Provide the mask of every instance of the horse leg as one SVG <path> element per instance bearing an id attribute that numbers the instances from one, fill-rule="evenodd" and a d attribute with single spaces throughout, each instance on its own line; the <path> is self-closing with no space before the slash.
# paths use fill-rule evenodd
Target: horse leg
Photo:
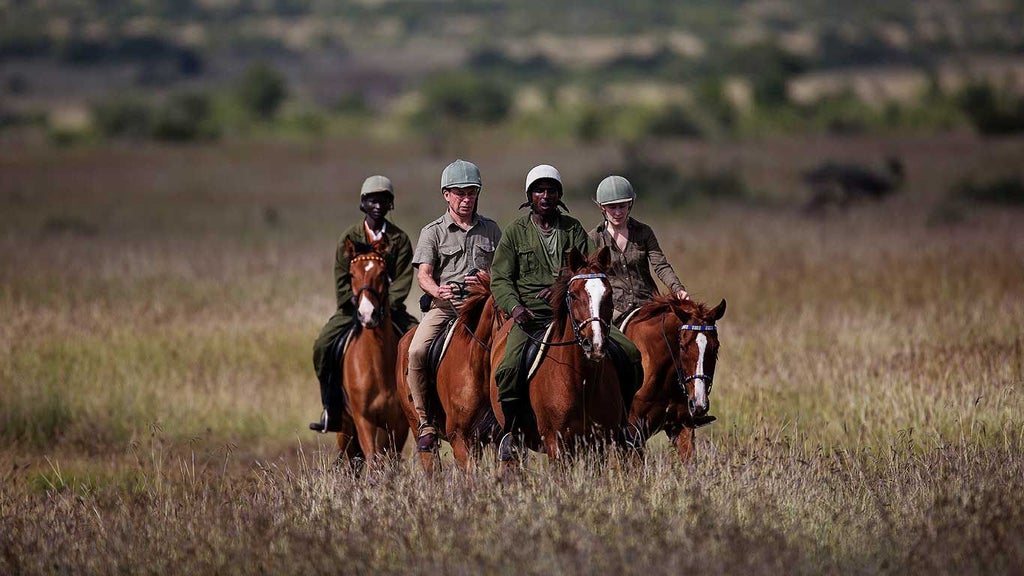
<path id="1" fill-rule="evenodd" d="M 473 461 L 473 452 L 468 443 L 465 434 L 456 432 L 450 438 L 450 443 L 452 447 L 454 457 L 459 467 L 462 472 L 467 472 L 472 465 Z"/>
<path id="2" fill-rule="evenodd" d="M 694 449 L 695 429 L 693 428 L 684 426 L 676 436 L 672 440 L 680 459 L 684 463 L 689 462 L 693 455 Z"/>

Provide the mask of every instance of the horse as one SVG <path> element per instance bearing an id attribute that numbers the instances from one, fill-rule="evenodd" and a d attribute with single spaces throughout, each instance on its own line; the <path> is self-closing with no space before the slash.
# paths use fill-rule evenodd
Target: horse
<path id="1" fill-rule="evenodd" d="M 552 340 L 532 379 L 528 395 L 537 425 L 523 427 L 523 444 L 532 450 L 541 451 L 556 461 L 573 454 L 581 443 L 590 442 L 595 446 L 602 446 L 619 435 L 626 422 L 626 414 L 616 369 L 606 352 L 605 339 L 609 332 L 612 309 L 612 288 L 605 274 L 610 262 L 610 252 L 606 246 L 586 259 L 575 247 L 569 252 L 568 263 L 552 286 L 548 298 L 553 310 L 553 321 L 550 331 Z M 499 365 L 505 353 L 505 344 L 513 323 L 508 321 L 496 334 L 491 355 L 492 367 Z M 490 381 L 491 403 L 494 412 L 504 426 L 504 416 L 498 400 L 495 376 L 492 370 Z M 516 465 L 503 461 L 503 468 Z"/>
<path id="2" fill-rule="evenodd" d="M 687 462 L 692 456 L 696 428 L 714 421 L 714 417 L 708 416 L 711 389 L 719 350 L 719 340 L 715 323 L 723 317 L 726 310 L 725 300 L 713 308 L 693 301 L 680 301 L 671 296 L 658 296 L 640 307 L 624 327 L 624 333 L 640 349 L 644 371 L 644 381 L 631 406 L 629 421 L 645 439 L 664 429 L 682 461 Z"/>
<path id="3" fill-rule="evenodd" d="M 350 261 L 351 284 L 354 288 L 353 303 L 356 308 L 356 316 L 341 361 L 342 385 L 345 402 L 345 413 L 337 441 L 342 454 L 351 459 L 365 454 L 369 464 L 383 456 L 398 457 L 407 438 L 409 427 L 403 415 L 395 378 L 395 370 L 398 342 L 398 332 L 391 320 L 388 296 L 390 281 L 384 256 L 388 247 L 387 236 L 371 245 L 346 240 L 344 250 Z"/>
<path id="4" fill-rule="evenodd" d="M 428 394 L 427 401 L 431 404 L 440 439 L 448 441 L 452 447 L 454 457 L 461 470 L 466 471 L 474 460 L 480 457 L 483 446 L 496 442 L 500 431 L 490 405 L 487 387 L 490 370 L 491 344 L 495 328 L 502 320 L 489 290 L 490 274 L 482 271 L 475 274 L 481 285 L 469 287 L 470 295 L 459 308 L 449 343 L 438 365 L 435 377 L 436 384 Z M 409 347 L 415 330 L 411 330 L 399 342 L 397 377 L 399 390 L 409 427 L 416 429 L 418 418 L 407 382 Z M 438 464 L 436 450 L 419 453 L 421 464 L 428 474 L 432 473 Z M 437 338 L 443 338 L 446 334 L 440 333 Z"/>

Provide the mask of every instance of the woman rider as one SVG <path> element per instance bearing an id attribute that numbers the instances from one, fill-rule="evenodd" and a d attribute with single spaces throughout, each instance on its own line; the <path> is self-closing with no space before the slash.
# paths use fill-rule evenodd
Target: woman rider
<path id="1" fill-rule="evenodd" d="M 604 215 L 604 221 L 593 229 L 588 235 L 598 248 L 608 245 L 612 254 L 612 266 L 607 274 L 613 290 L 614 319 L 617 324 L 631 311 L 657 295 L 658 291 L 650 271 L 652 266 L 656 275 L 675 297 L 681 300 L 689 300 L 689 295 L 665 256 L 651 227 L 631 217 L 630 213 L 637 196 L 630 182 L 624 177 L 613 175 L 602 180 L 597 188 L 595 200 Z"/>

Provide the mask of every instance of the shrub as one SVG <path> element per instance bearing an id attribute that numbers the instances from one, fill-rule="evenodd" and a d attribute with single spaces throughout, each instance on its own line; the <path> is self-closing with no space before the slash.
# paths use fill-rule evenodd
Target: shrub
<path id="1" fill-rule="evenodd" d="M 265 63 L 257 63 L 250 67 L 241 78 L 237 87 L 237 97 L 242 106 L 254 117 L 261 120 L 272 120 L 287 97 L 288 92 L 286 80 L 283 75 L 271 66 Z"/>
<path id="2" fill-rule="evenodd" d="M 497 123 L 505 119 L 511 108 L 511 99 L 504 85 L 496 81 L 468 74 L 450 73 L 436 76 L 428 80 L 422 88 L 424 99 L 424 114 L 451 120 L 472 122 Z"/>
<path id="3" fill-rule="evenodd" d="M 100 135 L 109 138 L 146 138 L 151 134 L 154 120 L 154 113 L 150 104 L 140 98 L 131 96 L 123 96 L 104 101 L 94 105 L 92 109 L 92 121 Z"/>
<path id="4" fill-rule="evenodd" d="M 213 120 L 212 109 L 209 96 L 205 94 L 196 92 L 186 92 L 173 95 L 159 111 L 153 126 L 153 138 L 160 140 L 182 142 L 213 139 L 219 136 L 219 131 Z"/>
<path id="5" fill-rule="evenodd" d="M 982 203 L 1015 206 L 1024 205 L 1024 182 L 1017 176 L 1005 176 L 981 182 L 966 180 L 960 182 L 953 190 L 953 196 L 960 199 Z"/>
<path id="6" fill-rule="evenodd" d="M 959 96 L 958 102 L 961 109 L 978 132 L 985 135 L 992 135 L 1009 134 L 1024 131 L 1024 99 L 1010 94 L 997 92 L 990 84 L 973 84 L 964 89 Z"/>

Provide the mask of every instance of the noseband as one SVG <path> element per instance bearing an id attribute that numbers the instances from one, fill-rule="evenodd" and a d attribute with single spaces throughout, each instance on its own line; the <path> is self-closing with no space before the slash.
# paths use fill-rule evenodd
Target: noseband
<path id="1" fill-rule="evenodd" d="M 682 391 L 685 399 L 689 400 L 689 395 L 685 384 L 697 379 L 702 379 L 705 383 L 707 387 L 707 395 L 710 395 L 713 381 L 712 376 L 701 373 L 695 373 L 684 377 L 680 366 L 682 358 L 677 362 L 672 351 L 672 347 L 665 332 L 663 316 L 662 320 L 663 330 L 663 334 L 673 362 L 673 366 L 677 375 L 677 382 Z M 705 332 L 717 332 L 716 325 L 711 325 L 683 324 L 677 329 L 680 340 L 684 331 Z"/>
<path id="2" fill-rule="evenodd" d="M 573 316 L 571 302 L 573 296 L 571 292 L 566 290 L 566 308 L 570 323 L 574 332 L 575 340 L 584 350 L 589 352 L 590 342 L 584 339 L 581 331 L 584 326 L 595 321 L 604 328 L 606 332 L 610 332 L 610 323 L 597 316 L 593 316 L 577 322 Z M 578 280 L 601 279 L 607 279 L 606 274 L 601 273 L 577 274 L 568 280 L 569 285 Z"/>
<path id="3" fill-rule="evenodd" d="M 383 306 L 385 300 L 381 292 L 372 286 L 365 284 L 353 293 L 352 301 L 356 303 L 363 292 L 368 292 L 372 296 Z M 350 264 L 365 262 L 375 262 L 380 264 L 386 268 L 386 260 L 379 254 L 374 252 L 358 255 L 351 259 Z M 385 274 L 385 289 L 386 291 L 390 283 L 390 278 Z"/>

